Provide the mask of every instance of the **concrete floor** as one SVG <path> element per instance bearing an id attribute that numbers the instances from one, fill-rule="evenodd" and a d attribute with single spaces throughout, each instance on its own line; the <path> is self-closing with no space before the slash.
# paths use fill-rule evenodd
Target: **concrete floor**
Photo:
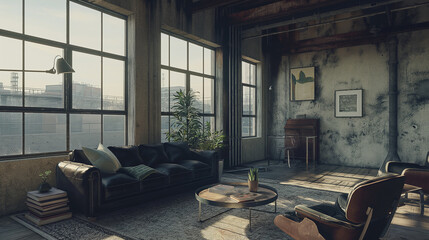
<path id="1" fill-rule="evenodd" d="M 376 176 L 378 169 L 355 168 L 329 165 L 319 165 L 306 171 L 305 165 L 298 162 L 293 162 L 291 168 L 281 162 L 274 160 L 268 166 L 266 161 L 249 164 L 248 166 L 257 167 L 261 167 L 260 177 L 267 181 L 275 182 L 280 184 L 295 185 L 315 189 L 327 190 L 341 192 L 348 192 L 356 183 Z M 399 207 L 392 222 L 390 229 L 384 239 L 404 240 L 408 239 L 412 240 L 429 239 L 429 203 L 426 198 L 426 207 L 424 216 L 420 216 L 420 210 L 419 206 L 415 201 L 407 203 L 403 206 Z M 6 216 L 0 219 L 0 239 L 43 239 L 43 238 Z M 231 176 L 247 179 L 247 171 L 234 171 L 230 172 L 226 171 L 223 176 Z M 419 195 L 411 194 L 408 196 L 412 200 L 417 200 Z"/>

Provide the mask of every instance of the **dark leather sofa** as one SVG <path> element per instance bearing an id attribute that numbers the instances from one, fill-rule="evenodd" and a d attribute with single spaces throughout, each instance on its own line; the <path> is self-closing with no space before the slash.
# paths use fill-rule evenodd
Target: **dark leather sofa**
<path id="1" fill-rule="evenodd" d="M 56 170 L 56 180 L 58 188 L 67 191 L 71 207 L 75 211 L 83 212 L 88 217 L 95 217 L 107 209 L 118 208 L 125 205 L 139 203 L 143 201 L 161 197 L 192 189 L 218 181 L 218 157 L 216 151 L 208 151 L 196 152 L 189 149 L 186 143 L 165 143 L 154 145 L 145 145 L 122 147 L 108 147 L 118 159 L 123 167 L 130 167 L 144 164 L 155 169 L 156 173 L 152 174 L 140 181 L 132 176 L 119 170 L 114 174 L 103 173 L 89 161 L 82 150 L 75 150 L 70 153 L 70 161 L 63 161 L 58 164 Z"/>

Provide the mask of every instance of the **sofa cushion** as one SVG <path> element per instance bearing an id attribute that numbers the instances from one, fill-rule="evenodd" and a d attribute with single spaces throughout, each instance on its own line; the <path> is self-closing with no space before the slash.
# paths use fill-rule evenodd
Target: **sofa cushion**
<path id="1" fill-rule="evenodd" d="M 121 164 L 122 167 L 129 167 L 136 166 L 143 163 L 143 161 L 140 157 L 137 146 L 129 146 L 127 147 L 108 147 L 108 148 L 118 159 Z"/>
<path id="2" fill-rule="evenodd" d="M 119 161 L 115 155 L 106 147 L 102 144 L 100 142 L 97 148 L 97 150 L 103 151 L 104 152 L 110 157 L 117 167 L 117 169 L 121 168 L 122 167 Z"/>
<path id="3" fill-rule="evenodd" d="M 212 176 L 211 175 L 211 167 L 205 163 L 195 160 L 184 160 L 178 163 L 178 164 L 192 171 L 192 175 L 194 179 L 198 179 L 208 177 Z"/>
<path id="4" fill-rule="evenodd" d="M 158 171 L 156 171 L 156 172 L 150 175 L 141 181 L 140 182 L 140 191 L 142 192 L 146 192 L 152 190 L 157 190 L 164 187 L 168 185 L 169 181 L 169 177 L 166 175 Z"/>
<path id="5" fill-rule="evenodd" d="M 115 174 L 102 174 L 102 201 L 108 201 L 114 199 L 122 198 L 128 196 L 138 194 L 140 191 L 140 182 L 136 179 L 121 173 L 117 173 Z"/>
<path id="6" fill-rule="evenodd" d="M 101 172 L 108 173 L 116 173 L 116 172 L 119 168 L 119 164 L 115 162 L 118 160 L 112 158 L 106 153 L 104 151 L 83 147 L 82 148 L 82 149 L 85 154 L 92 164 L 94 166 L 98 168 Z"/>
<path id="7" fill-rule="evenodd" d="M 74 149 L 70 160 L 74 162 L 83 163 L 83 164 L 92 165 L 92 164 L 83 151 L 84 150 Z"/>
<path id="8" fill-rule="evenodd" d="M 161 163 L 165 163 L 168 162 L 167 156 L 166 155 L 162 144 L 158 144 L 154 145 L 143 144 L 138 146 L 140 156 L 142 159 L 145 165 L 147 165 L 151 167 L 153 167 Z"/>
<path id="9" fill-rule="evenodd" d="M 174 185 L 178 184 L 192 180 L 193 175 L 191 170 L 187 169 L 184 167 L 180 165 L 172 163 L 162 163 L 164 164 L 159 164 L 155 169 L 162 173 L 168 175 L 170 185 Z"/>
<path id="10" fill-rule="evenodd" d="M 187 143 L 180 142 L 176 143 L 174 142 L 168 143 L 164 143 L 164 149 L 168 157 L 169 162 L 179 162 L 183 160 L 187 159 L 189 151 L 189 147 L 188 147 Z"/>
<path id="11" fill-rule="evenodd" d="M 139 164 L 139 165 L 131 167 L 123 167 L 119 169 L 119 172 L 123 173 L 127 175 L 131 176 L 136 179 L 140 181 L 146 178 L 152 174 L 157 172 L 157 170 L 143 164 Z"/>

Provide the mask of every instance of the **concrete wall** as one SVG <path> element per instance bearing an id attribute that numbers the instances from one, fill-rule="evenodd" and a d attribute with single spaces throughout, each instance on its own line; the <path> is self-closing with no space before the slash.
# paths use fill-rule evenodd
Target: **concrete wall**
<path id="1" fill-rule="evenodd" d="M 48 183 L 55 187 L 55 168 L 58 162 L 66 160 L 68 156 L 56 156 L 54 157 L 19 160 L 9 160 L 0 162 L 0 216 L 3 215 L 26 209 L 25 201 L 27 192 L 37 189 L 41 182 L 39 174 L 51 169 L 52 173 L 48 179 Z"/>
<path id="2" fill-rule="evenodd" d="M 388 147 L 388 62 L 389 58 L 385 42 L 375 45 L 365 45 L 308 53 L 284 56 L 275 63 L 279 65 L 278 71 L 272 73 L 274 90 L 272 95 L 273 101 L 270 118 L 269 140 L 270 154 L 273 158 L 278 158 L 280 148 L 284 142 L 284 132 L 283 128 L 288 118 L 294 118 L 298 115 L 305 114 L 307 118 L 320 118 L 320 161 L 324 163 L 363 167 L 371 167 L 378 168 L 386 158 Z M 429 121 L 427 121 L 429 114 L 429 73 L 427 69 L 429 62 L 429 29 L 410 33 L 399 34 L 398 55 L 399 107 L 398 112 L 399 136 L 398 140 L 399 148 L 398 153 L 402 161 L 409 162 L 423 163 L 424 159 L 429 148 Z M 289 73 L 291 68 L 316 66 L 316 101 L 289 102 Z M 363 118 L 335 118 L 334 113 L 334 97 L 335 91 L 345 89 L 363 89 Z M 408 17 L 396 16 L 396 24 L 404 24 L 411 19 L 415 22 L 422 22 L 427 6 L 419 12 L 415 10 L 403 14 Z M 328 32 L 333 33 L 338 32 L 345 27 L 339 24 L 331 26 L 327 29 L 318 29 L 319 36 Z M 348 25 L 350 30 L 363 27 L 361 22 Z"/>

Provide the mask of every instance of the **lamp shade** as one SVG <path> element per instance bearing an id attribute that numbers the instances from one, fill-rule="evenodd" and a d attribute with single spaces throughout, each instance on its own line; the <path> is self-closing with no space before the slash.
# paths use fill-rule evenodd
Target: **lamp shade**
<path id="1" fill-rule="evenodd" d="M 65 58 L 58 58 L 56 61 L 56 72 L 57 74 L 66 73 L 71 73 L 75 72 L 71 66 L 63 59 Z"/>

